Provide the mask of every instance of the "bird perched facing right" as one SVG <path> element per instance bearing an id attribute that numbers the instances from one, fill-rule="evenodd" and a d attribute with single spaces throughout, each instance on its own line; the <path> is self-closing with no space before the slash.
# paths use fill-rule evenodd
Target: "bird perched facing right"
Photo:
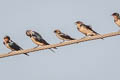
<path id="1" fill-rule="evenodd" d="M 114 19 L 115 24 L 117 24 L 120 28 L 120 17 L 119 13 L 113 13 L 112 15 Z"/>
<path id="2" fill-rule="evenodd" d="M 63 42 L 66 40 L 75 40 L 75 39 L 70 37 L 69 35 L 62 33 L 59 29 L 55 29 L 57 30 L 54 30 L 54 32 L 59 39 L 63 40 Z"/>
<path id="3" fill-rule="evenodd" d="M 78 22 L 75 22 L 77 26 L 78 31 L 79 31 L 85 35 L 86 36 L 91 36 L 100 35 L 100 34 L 94 31 L 91 27 L 92 26 L 87 25 L 80 21 L 76 21 Z M 101 39 L 103 39 L 102 37 Z"/>
<path id="4" fill-rule="evenodd" d="M 35 31 L 29 30 L 27 30 L 26 33 L 26 35 L 30 37 L 33 42 L 38 46 L 36 47 L 40 46 L 51 45 L 46 41 L 45 41 L 39 33 Z M 50 50 L 53 52 L 54 52 L 51 48 Z M 58 49 L 56 47 L 53 49 Z"/>

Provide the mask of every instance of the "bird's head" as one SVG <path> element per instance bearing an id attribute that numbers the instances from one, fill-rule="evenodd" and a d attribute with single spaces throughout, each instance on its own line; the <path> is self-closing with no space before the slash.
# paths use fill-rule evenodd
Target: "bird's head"
<path id="1" fill-rule="evenodd" d="M 32 30 L 26 30 L 26 35 L 30 37 L 32 33 Z"/>
<path id="2" fill-rule="evenodd" d="M 5 36 L 4 38 L 4 42 L 9 42 L 10 38 L 9 36 Z"/>
<path id="3" fill-rule="evenodd" d="M 80 25 L 84 23 L 80 21 L 76 21 L 75 23 L 76 25 L 79 24 Z"/>
<path id="4" fill-rule="evenodd" d="M 54 30 L 54 33 L 60 33 L 62 32 L 58 29 Z"/>
<path id="5" fill-rule="evenodd" d="M 119 13 L 113 13 L 112 15 L 116 21 L 119 17 Z"/>
<path id="6" fill-rule="evenodd" d="M 113 13 L 112 16 L 117 16 L 118 18 L 119 14 L 120 13 Z"/>

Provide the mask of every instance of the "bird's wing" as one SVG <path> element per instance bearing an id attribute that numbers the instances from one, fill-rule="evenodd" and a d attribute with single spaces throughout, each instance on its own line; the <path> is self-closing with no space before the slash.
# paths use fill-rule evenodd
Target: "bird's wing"
<path id="1" fill-rule="evenodd" d="M 45 45 L 51 45 L 46 41 L 44 40 L 40 34 L 34 31 L 32 31 L 33 33 L 32 32 L 32 37 L 37 41 L 44 44 Z M 53 49 L 58 49 L 56 47 Z"/>
<path id="2" fill-rule="evenodd" d="M 90 25 L 85 25 L 85 27 L 91 31 L 96 34 L 99 34 L 95 31 L 94 31 Z"/>
<path id="3" fill-rule="evenodd" d="M 33 32 L 32 37 L 37 41 L 41 43 L 45 43 L 43 44 L 48 45 L 50 44 L 48 43 L 44 40 L 40 34 L 34 31 Z"/>
<path id="4" fill-rule="evenodd" d="M 39 39 L 43 38 L 42 37 L 38 32 L 32 31 L 33 32 L 32 35 L 33 36 L 37 37 Z"/>
<path id="5" fill-rule="evenodd" d="M 22 50 L 22 48 L 14 42 L 12 40 L 9 44 L 9 46 L 15 50 Z"/>
<path id="6" fill-rule="evenodd" d="M 62 34 L 61 32 L 60 36 L 66 39 L 75 40 L 68 35 L 63 33 Z"/>
<path id="7" fill-rule="evenodd" d="M 120 16 L 117 18 L 120 19 Z"/>
<path id="8" fill-rule="evenodd" d="M 35 40 L 40 42 L 41 39 L 43 39 L 41 35 L 38 33 L 34 31 L 33 30 L 32 36 Z"/>

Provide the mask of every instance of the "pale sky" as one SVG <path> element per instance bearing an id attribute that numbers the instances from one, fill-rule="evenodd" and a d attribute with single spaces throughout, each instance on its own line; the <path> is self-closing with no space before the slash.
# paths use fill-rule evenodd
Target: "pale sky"
<path id="1" fill-rule="evenodd" d="M 28 29 L 34 30 L 38 32 L 50 43 L 59 43 L 61 40 L 58 39 L 53 32 L 55 29 L 59 29 L 63 32 L 70 35 L 71 36 L 78 39 L 82 37 L 84 37 L 84 35 L 78 31 L 74 22 L 78 21 L 79 20 L 85 23 L 86 24 L 91 25 L 93 29 L 97 32 L 101 34 L 118 31 L 119 27 L 115 24 L 111 15 L 114 12 L 119 12 L 120 14 L 120 0 L 0 0 L 0 27 L 1 25 L 0 34 L 0 54 L 9 52 L 10 50 L 6 48 L 3 44 L 3 38 L 5 35 L 9 35 L 12 39 L 14 41 L 19 44 L 22 48 L 26 49 L 31 48 L 37 46 L 25 35 L 25 31 Z M 36 52 L 30 53 L 28 57 L 24 55 L 19 55 L 11 57 L 5 58 L 0 59 L 0 80 L 120 80 L 120 51 L 119 47 L 120 36 L 116 36 L 116 37 L 107 38 L 104 40 L 97 40 L 85 42 L 79 44 L 75 44 L 58 48 L 59 49 L 54 51 L 57 53 L 53 53 L 49 50 L 44 50 Z"/>

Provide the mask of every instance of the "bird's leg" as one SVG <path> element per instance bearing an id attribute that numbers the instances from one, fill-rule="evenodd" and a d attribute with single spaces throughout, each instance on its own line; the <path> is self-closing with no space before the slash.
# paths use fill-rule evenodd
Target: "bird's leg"
<path id="1" fill-rule="evenodd" d="M 35 47 L 33 48 L 38 48 L 40 46 L 38 45 Z"/>

